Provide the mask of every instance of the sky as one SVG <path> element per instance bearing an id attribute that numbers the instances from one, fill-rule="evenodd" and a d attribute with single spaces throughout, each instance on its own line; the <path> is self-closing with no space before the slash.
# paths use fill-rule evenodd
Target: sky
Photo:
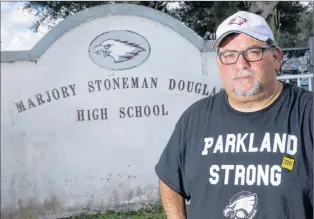
<path id="1" fill-rule="evenodd" d="M 34 15 L 22 10 L 23 5 L 25 5 L 25 2 L 1 2 L 1 51 L 10 51 L 25 50 L 29 50 L 48 32 L 48 28 L 41 25 L 39 29 L 38 33 L 34 33 L 30 28 L 32 24 L 36 19 Z"/>
<path id="2" fill-rule="evenodd" d="M 1 51 L 29 50 L 48 32 L 48 28 L 41 25 L 38 32 L 34 33 L 30 28 L 30 27 L 35 20 L 35 16 L 34 15 L 22 10 L 22 8 L 25 2 L 1 2 Z M 173 6 L 177 6 L 175 2 Z"/>
<path id="3" fill-rule="evenodd" d="M 44 27 L 40 28 L 38 33 L 34 33 L 30 28 L 30 27 L 35 20 L 35 16 L 21 9 L 25 2 L 1 2 L 1 51 L 28 50 L 32 48 L 48 31 L 48 29 Z"/>

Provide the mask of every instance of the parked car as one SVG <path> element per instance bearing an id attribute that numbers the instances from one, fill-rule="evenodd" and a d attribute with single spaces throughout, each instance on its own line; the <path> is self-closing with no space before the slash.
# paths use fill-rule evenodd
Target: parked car
<path id="1" fill-rule="evenodd" d="M 308 86 L 309 82 L 308 84 L 309 81 L 309 78 L 301 78 L 300 81 L 300 86 Z"/>

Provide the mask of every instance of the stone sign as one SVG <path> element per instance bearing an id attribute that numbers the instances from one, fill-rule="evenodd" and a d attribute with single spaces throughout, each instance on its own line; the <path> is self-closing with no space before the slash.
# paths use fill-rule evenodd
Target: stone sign
<path id="1" fill-rule="evenodd" d="M 162 151 L 168 140 L 179 117 L 188 106 L 200 99 L 213 95 L 221 90 L 222 86 L 216 66 L 216 54 L 210 50 L 212 42 L 204 40 L 191 30 L 178 21 L 158 11 L 141 6 L 122 4 L 100 6 L 79 12 L 61 22 L 49 32 L 30 51 L 1 52 L 1 166 L 1 218 L 28 218 L 34 215 L 39 218 L 58 217 L 79 213 L 84 209 L 104 210 L 150 202 L 158 200 L 158 186 L 154 168 Z"/>

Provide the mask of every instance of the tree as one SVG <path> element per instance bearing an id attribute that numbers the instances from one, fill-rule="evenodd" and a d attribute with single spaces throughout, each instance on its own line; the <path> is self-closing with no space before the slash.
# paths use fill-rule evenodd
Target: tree
<path id="1" fill-rule="evenodd" d="M 245 2 L 248 6 L 248 11 L 254 13 L 261 15 L 267 22 L 269 25 L 274 34 L 274 37 L 277 42 L 278 39 L 278 30 L 279 26 L 278 17 L 278 11 L 276 6 L 278 5 L 278 1 L 263 2 L 259 2 L 251 1 L 249 2 Z"/>
<path id="2" fill-rule="evenodd" d="M 25 4 L 24 9 L 36 14 L 38 18 L 31 27 L 33 31 L 37 32 L 40 25 L 44 25 L 50 28 L 54 26 L 57 21 L 84 9 L 104 4 L 125 3 L 138 4 L 156 9 L 172 16 L 180 21 L 193 30 L 202 37 L 208 36 L 208 33 L 215 33 L 218 26 L 222 21 L 232 14 L 240 10 L 248 11 L 259 14 L 265 18 L 271 27 L 280 46 L 285 47 L 294 47 L 300 44 L 305 38 L 309 36 L 308 32 L 313 32 L 313 22 L 311 14 L 313 10 L 313 3 L 308 3 L 312 6 L 312 10 L 299 2 L 288 1 L 270 2 L 234 1 L 215 1 L 199 2 L 191 1 L 179 2 L 179 7 L 175 9 L 169 10 L 167 6 L 171 2 L 153 1 L 128 1 L 124 2 L 110 1 L 80 1 L 74 2 L 70 1 L 32 1 Z M 312 26 L 306 25 L 312 23 Z M 301 36 L 302 40 L 298 40 Z"/>
<path id="3" fill-rule="evenodd" d="M 279 41 L 281 46 L 284 47 L 307 47 L 308 42 L 308 38 L 313 35 L 313 2 L 309 2 L 309 4 L 302 9 L 299 13 L 297 11 L 299 17 L 298 18 L 289 16 L 284 16 L 280 18 L 283 25 L 288 25 L 290 19 L 294 19 L 292 20 L 297 24 L 293 27 L 283 29 L 285 30 L 280 30 L 280 36 Z"/>
<path id="4" fill-rule="evenodd" d="M 240 10 L 247 10 L 248 8 L 246 4 L 242 1 L 238 2 L 232 1 L 227 2 L 217 1 L 207 1 L 201 2 L 189 1 L 184 2 L 180 2 L 179 7 L 169 12 L 170 15 L 177 19 L 196 32 L 199 36 L 205 36 L 206 32 L 215 33 L 216 30 L 219 24 L 230 15 Z"/>
<path id="5" fill-rule="evenodd" d="M 296 2 L 290 1 L 284 2 L 280 1 L 277 6 L 277 9 L 279 13 L 279 31 L 278 41 L 280 46 L 283 47 L 294 47 L 299 46 L 300 41 L 298 39 L 298 34 L 305 31 L 310 29 L 312 30 L 313 25 L 310 27 L 306 27 L 303 29 L 301 29 L 300 25 L 302 17 L 306 14 L 305 16 L 308 16 L 309 20 L 314 18 L 308 14 L 306 13 L 309 9 L 309 7 L 301 4 L 300 2 Z"/>
<path id="6" fill-rule="evenodd" d="M 303 12 L 307 11 L 307 6 L 305 6 L 299 2 L 288 2 L 284 1 L 274 2 L 257 2 L 239 1 L 235 2 L 182 2 L 179 8 L 174 11 L 170 12 L 170 14 L 188 26 L 201 36 L 204 36 L 207 31 L 213 33 L 214 33 L 219 24 L 230 15 L 240 10 L 249 11 L 263 16 L 268 22 L 274 32 L 275 37 L 281 46 L 290 47 L 296 46 L 296 33 L 301 33 L 300 27 L 298 27 L 298 22 Z M 307 17 L 311 19 L 311 16 Z"/>
<path id="7" fill-rule="evenodd" d="M 122 2 L 116 1 L 33 1 L 25 3 L 27 4 L 22 8 L 30 13 L 34 13 L 38 17 L 31 27 L 34 32 L 37 32 L 40 25 L 45 25 L 50 29 L 55 26 L 55 25 L 60 19 L 64 19 L 70 15 L 72 15 L 77 12 L 85 9 L 101 5 L 119 3 L 144 5 L 142 6 L 150 7 L 163 12 L 167 12 L 167 4 L 170 2 L 154 1 L 120 1 Z"/>

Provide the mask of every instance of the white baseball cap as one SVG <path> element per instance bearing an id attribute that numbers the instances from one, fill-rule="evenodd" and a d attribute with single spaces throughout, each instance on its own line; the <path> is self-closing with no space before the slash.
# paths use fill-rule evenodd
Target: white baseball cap
<path id="1" fill-rule="evenodd" d="M 262 16 L 252 13 L 244 11 L 239 11 L 229 17 L 220 24 L 217 29 L 216 34 L 217 39 L 213 45 L 213 49 L 216 49 L 224 38 L 231 33 L 243 33 L 258 40 L 262 41 L 266 41 L 270 39 L 275 42 L 272 31 L 266 21 Z"/>

